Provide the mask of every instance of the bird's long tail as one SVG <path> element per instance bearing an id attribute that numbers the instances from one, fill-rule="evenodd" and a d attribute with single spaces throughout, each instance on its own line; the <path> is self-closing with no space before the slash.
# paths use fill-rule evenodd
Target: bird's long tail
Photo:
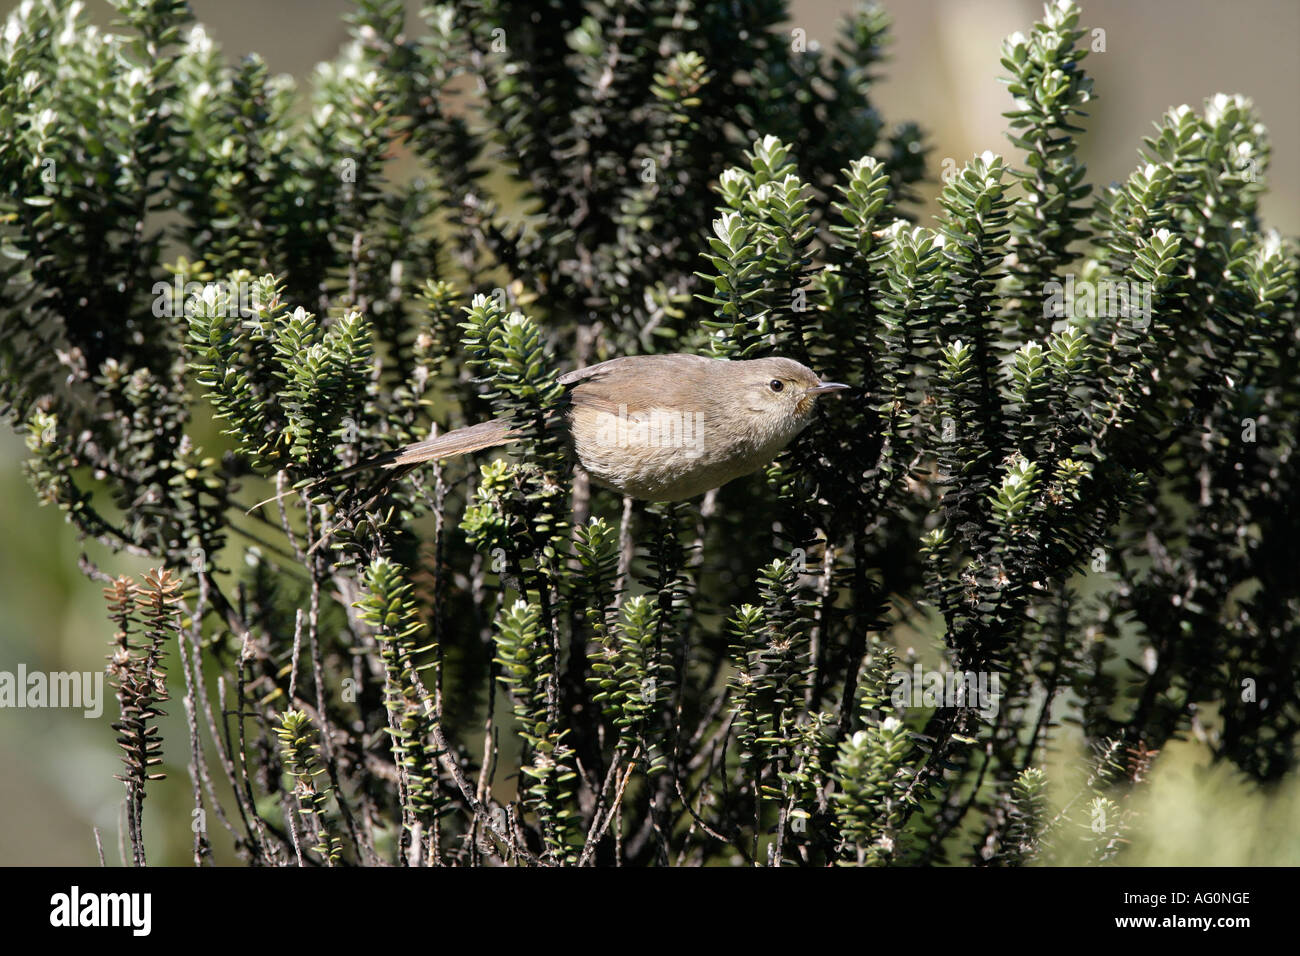
<path id="1" fill-rule="evenodd" d="M 518 436 L 507 420 L 496 419 L 455 430 L 425 441 L 413 443 L 334 472 L 293 491 L 303 491 L 353 475 L 379 468 L 408 471 L 420 463 L 452 457 L 510 443 Z M 262 501 L 250 508 L 249 513 L 262 506 L 294 492 L 286 492 Z"/>
<path id="2" fill-rule="evenodd" d="M 496 419 L 455 430 L 428 440 L 411 444 L 372 458 L 345 469 L 333 473 L 322 480 L 332 480 L 376 468 L 394 469 L 406 465 L 412 465 L 456 456 L 506 444 L 518 437 L 506 420 Z"/>

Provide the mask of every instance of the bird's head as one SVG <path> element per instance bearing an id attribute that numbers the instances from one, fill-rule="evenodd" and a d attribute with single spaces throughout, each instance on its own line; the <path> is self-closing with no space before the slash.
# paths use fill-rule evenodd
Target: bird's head
<path id="1" fill-rule="evenodd" d="M 733 410 L 747 418 L 755 431 L 763 435 L 784 436 L 787 440 L 808 424 L 818 397 L 847 390 L 849 386 L 839 383 L 822 381 L 816 373 L 797 361 L 779 356 L 732 363 L 735 367 L 731 373 Z"/>

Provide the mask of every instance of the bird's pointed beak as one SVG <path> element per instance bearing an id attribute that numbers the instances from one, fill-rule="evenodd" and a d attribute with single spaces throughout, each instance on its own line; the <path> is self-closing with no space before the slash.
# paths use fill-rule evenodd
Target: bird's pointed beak
<path id="1" fill-rule="evenodd" d="M 851 387 L 843 383 L 823 382 L 815 386 L 806 389 L 804 394 L 815 396 L 836 392 L 849 389 Z"/>

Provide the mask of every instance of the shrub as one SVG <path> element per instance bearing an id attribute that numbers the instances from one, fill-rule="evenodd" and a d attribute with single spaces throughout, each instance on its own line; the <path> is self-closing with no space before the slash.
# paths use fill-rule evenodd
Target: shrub
<path id="1" fill-rule="evenodd" d="M 30 0 L 8 19 L 0 62 L 0 224 L 5 282 L 0 308 L 0 411 L 29 437 L 28 474 L 41 502 L 61 508 L 82 539 L 155 560 L 165 586 L 144 647 L 122 652 L 132 835 L 163 743 L 149 729 L 173 640 L 183 680 L 196 808 L 215 808 L 236 854 L 248 863 L 788 864 L 1052 861 L 1080 846 L 1097 862 L 1115 858 L 1130 819 L 1124 803 L 1167 741 L 1196 729 L 1217 756 L 1264 782 L 1294 768 L 1300 631 L 1296 250 L 1258 221 L 1269 142 L 1249 99 L 1223 95 L 1164 115 L 1131 177 L 1094 195 L 1075 147 L 1091 94 L 1075 5 L 1061 0 L 1003 46 L 1011 153 L 979 155 L 946 179 L 934 227 L 913 224 L 926 149 L 916 125 L 888 125 L 869 104 L 889 21 L 875 6 L 848 17 L 836 50 L 801 49 L 780 2 L 469 3 L 425 8 L 419 36 L 406 33 L 400 1 L 359 0 L 343 54 L 318 68 L 306 99 L 255 56 L 230 64 L 177 0 L 119 0 L 111 34 L 87 26 L 78 7 Z M 563 405 L 557 370 L 619 355 L 676 350 L 736 358 L 785 354 L 852 388 L 763 473 L 678 505 L 621 501 L 574 474 L 552 421 Z M 344 464 L 489 415 L 509 415 L 526 437 L 502 458 L 446 461 L 402 476 L 317 483 Z M 1053 808 L 1042 757 L 1070 722 L 1097 751 L 1082 790 Z M 134 586 L 118 581 L 111 610 L 125 636 Z M 927 670 L 911 647 L 920 634 L 944 662 Z M 212 859 L 209 833 L 195 840 L 196 863 Z M 263 492 L 283 494 L 270 509 L 248 509 Z"/>

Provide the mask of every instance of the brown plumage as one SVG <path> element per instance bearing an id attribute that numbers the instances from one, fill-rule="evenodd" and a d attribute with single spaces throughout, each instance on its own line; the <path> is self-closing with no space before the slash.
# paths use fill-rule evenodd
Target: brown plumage
<path id="1" fill-rule="evenodd" d="M 813 371 L 788 358 L 768 358 L 734 362 L 686 354 L 621 357 L 565 374 L 558 381 L 569 388 L 567 418 L 572 450 L 595 482 L 638 499 L 670 501 L 693 497 L 766 465 L 808 424 L 817 395 L 846 388 L 836 383 L 822 383 Z M 348 469 L 348 473 L 372 467 L 396 468 L 507 444 L 517 438 L 505 421 L 495 420 L 464 428 L 389 453 Z"/>
<path id="2" fill-rule="evenodd" d="M 668 501 L 688 499 L 765 466 L 809 423 L 817 396 L 848 388 L 840 383 L 822 383 L 814 372 L 796 361 L 776 357 L 732 362 L 681 353 L 618 358 L 570 372 L 558 380 L 568 388 L 566 422 L 572 451 L 596 483 L 638 499 Z M 460 429 L 380 455 L 321 479 L 326 482 L 378 467 L 404 473 L 423 462 L 443 459 L 507 444 L 519 437 L 505 420 L 493 420 Z"/>
<path id="3" fill-rule="evenodd" d="M 502 445 L 512 441 L 514 436 L 505 420 L 490 420 L 475 425 L 457 429 L 424 441 L 411 444 L 368 460 L 336 474 L 341 476 L 377 467 L 393 469 L 398 467 L 451 457 Z"/>

